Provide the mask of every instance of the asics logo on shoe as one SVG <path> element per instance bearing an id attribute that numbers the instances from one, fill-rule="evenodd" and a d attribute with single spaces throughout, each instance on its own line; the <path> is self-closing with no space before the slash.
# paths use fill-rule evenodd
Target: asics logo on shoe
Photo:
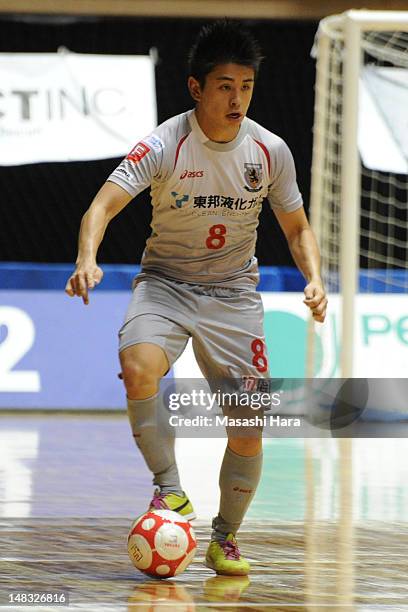
<path id="1" fill-rule="evenodd" d="M 200 178 L 204 176 L 204 170 L 200 170 L 194 171 L 184 170 L 180 176 L 180 179 L 191 178 Z"/>

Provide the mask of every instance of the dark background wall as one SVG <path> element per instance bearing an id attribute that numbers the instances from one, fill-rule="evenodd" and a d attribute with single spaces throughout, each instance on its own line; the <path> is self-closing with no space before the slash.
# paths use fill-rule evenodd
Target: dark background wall
<path id="1" fill-rule="evenodd" d="M 152 46 L 157 49 L 160 60 L 156 67 L 158 123 L 193 106 L 186 88 L 186 54 L 202 24 L 210 20 L 158 18 L 123 18 L 2 15 L 0 19 L 0 52 L 55 52 L 60 45 L 79 53 L 148 54 Z M 0 168 L 0 260 L 7 261 L 75 262 L 77 237 L 80 220 L 95 193 L 120 159 L 67 163 L 50 163 Z M 251 21 L 244 22 L 260 41 L 265 56 L 249 116 L 285 139 L 293 153 L 298 173 L 298 182 L 308 210 L 312 140 L 314 63 L 309 55 L 318 23 L 309 21 Z M 151 209 L 147 190 L 135 199 L 110 225 L 99 253 L 99 261 L 108 263 L 139 263 L 149 230 Z M 291 265 L 291 258 L 281 233 L 268 206 L 264 203 L 258 235 L 257 255 L 261 265 Z"/>

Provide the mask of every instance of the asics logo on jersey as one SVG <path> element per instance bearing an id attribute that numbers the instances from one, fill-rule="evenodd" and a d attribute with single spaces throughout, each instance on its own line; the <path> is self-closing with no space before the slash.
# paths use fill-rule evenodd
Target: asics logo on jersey
<path id="1" fill-rule="evenodd" d="M 204 170 L 200 170 L 194 171 L 184 170 L 180 176 L 180 179 L 191 178 L 200 178 L 204 176 Z"/>

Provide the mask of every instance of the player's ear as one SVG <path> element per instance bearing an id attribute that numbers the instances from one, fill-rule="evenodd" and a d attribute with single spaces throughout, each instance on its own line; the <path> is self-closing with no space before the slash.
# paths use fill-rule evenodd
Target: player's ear
<path id="1" fill-rule="evenodd" d="M 199 83 L 198 80 L 191 76 L 188 79 L 188 88 L 191 96 L 196 102 L 200 102 L 201 98 L 201 88 Z"/>

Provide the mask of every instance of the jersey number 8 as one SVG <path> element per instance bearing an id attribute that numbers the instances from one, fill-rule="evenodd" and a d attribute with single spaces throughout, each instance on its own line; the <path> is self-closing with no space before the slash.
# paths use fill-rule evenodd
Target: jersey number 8
<path id="1" fill-rule="evenodd" d="M 225 236 L 227 230 L 226 229 L 225 225 L 221 224 L 217 224 L 209 227 L 209 234 L 206 240 L 206 245 L 208 249 L 212 249 L 214 250 L 222 248 L 225 244 L 226 240 L 224 236 Z"/>

